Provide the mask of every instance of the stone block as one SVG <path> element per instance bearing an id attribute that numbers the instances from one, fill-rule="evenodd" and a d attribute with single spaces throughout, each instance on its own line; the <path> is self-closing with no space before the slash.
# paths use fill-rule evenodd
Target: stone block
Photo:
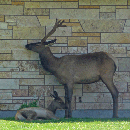
<path id="1" fill-rule="evenodd" d="M 124 28 L 123 32 L 126 33 L 130 33 L 130 27 L 124 27 Z"/>
<path id="2" fill-rule="evenodd" d="M 19 68 L 0 68 L 0 71 L 11 71 L 9 72 L 19 71 Z"/>
<path id="3" fill-rule="evenodd" d="M 7 26 L 8 24 L 4 22 L 0 22 L 0 29 L 8 29 Z"/>
<path id="4" fill-rule="evenodd" d="M 124 54 L 122 53 L 126 54 L 126 47 L 109 47 L 108 50 L 109 53 L 119 53 Z"/>
<path id="5" fill-rule="evenodd" d="M 97 83 L 87 84 L 83 84 L 83 90 L 84 94 L 86 91 L 88 93 L 89 92 L 93 93 L 98 92 L 109 92 L 109 91 L 106 86 L 103 82 L 95 82 Z"/>
<path id="6" fill-rule="evenodd" d="M 130 92 L 130 85 L 128 85 L 128 92 Z"/>
<path id="7" fill-rule="evenodd" d="M 18 110 L 20 108 L 21 104 L 1 104 L 0 106 L 0 110 Z"/>
<path id="8" fill-rule="evenodd" d="M 85 39 L 81 39 L 81 37 L 69 37 L 68 40 L 68 46 L 87 46 L 87 38 Z"/>
<path id="9" fill-rule="evenodd" d="M 40 24 L 36 16 L 5 16 L 5 21 L 8 22 L 12 22 L 10 23 L 15 22 L 17 22 L 17 26 L 18 26 L 25 27 L 23 26 L 28 27 L 36 27 L 40 26 Z"/>
<path id="10" fill-rule="evenodd" d="M 116 72 L 114 75 L 113 80 L 116 82 L 130 82 L 129 73 L 130 72 Z"/>
<path id="11" fill-rule="evenodd" d="M 44 75 L 39 75 L 39 72 L 12 72 L 12 78 L 16 78 L 14 79 L 21 78 L 36 78 L 43 79 L 44 77 Z"/>
<path id="12" fill-rule="evenodd" d="M 21 6 L 11 5 L 0 5 L 0 15 L 23 15 L 23 6 L 19 5 Z"/>
<path id="13" fill-rule="evenodd" d="M 83 53 L 87 53 L 87 47 L 68 47 L 67 53 L 81 53 L 79 54 Z"/>
<path id="14" fill-rule="evenodd" d="M 20 71 L 39 71 L 38 61 L 18 61 L 18 64 Z"/>
<path id="15" fill-rule="evenodd" d="M 84 32 L 82 27 L 80 26 L 73 26 L 72 28 L 72 32 Z"/>
<path id="16" fill-rule="evenodd" d="M 79 0 L 79 5 L 90 5 L 91 1 L 92 0 Z"/>
<path id="17" fill-rule="evenodd" d="M 0 72 L 0 76 L 1 80 L 3 78 L 12 78 L 11 72 Z"/>
<path id="18" fill-rule="evenodd" d="M 110 93 L 83 93 L 82 99 L 81 97 L 82 102 L 97 102 L 95 103 L 100 102 L 106 103 L 111 102 L 112 104 L 113 100 L 112 102 L 112 97 Z"/>
<path id="19" fill-rule="evenodd" d="M 130 19 L 130 9 L 116 9 L 116 19 Z"/>
<path id="20" fill-rule="evenodd" d="M 125 5 L 127 6 L 116 6 L 116 9 L 127 9 L 128 8 L 129 10 L 129 6 Z"/>
<path id="21" fill-rule="evenodd" d="M 118 62 L 119 71 L 130 71 L 130 58 L 120 58 L 119 57 Z"/>
<path id="22" fill-rule="evenodd" d="M 50 36 L 71 36 L 71 27 L 59 27 L 61 28 L 57 28 L 57 30 Z M 46 30 L 46 34 L 48 34 L 51 30 L 53 27 L 47 27 Z M 42 39 L 44 35 L 42 35 L 42 38 L 40 39 Z"/>
<path id="23" fill-rule="evenodd" d="M 130 107 L 130 103 L 119 103 L 119 110 L 123 110 L 127 109 L 127 111 Z"/>
<path id="24" fill-rule="evenodd" d="M 62 2 L 26 2 L 25 4 L 25 8 L 61 8 L 62 6 Z"/>
<path id="25" fill-rule="evenodd" d="M 62 47 L 62 53 L 68 53 L 68 48 L 66 47 Z"/>
<path id="26" fill-rule="evenodd" d="M 37 16 L 39 21 L 42 27 L 43 26 L 54 26 L 54 25 L 56 21 L 55 19 L 47 19 L 43 16 Z"/>
<path id="27" fill-rule="evenodd" d="M 49 9 L 42 9 L 28 8 L 24 8 L 24 15 L 49 15 Z"/>
<path id="28" fill-rule="evenodd" d="M 69 7 L 74 8 L 78 8 L 78 2 L 26 2 L 25 4 L 25 8 L 71 8 Z"/>
<path id="29" fill-rule="evenodd" d="M 130 100 L 130 93 L 120 93 L 120 97 L 122 97 L 123 101 L 125 99 L 126 100 Z"/>
<path id="30" fill-rule="evenodd" d="M 0 50 L 0 53 L 3 54 L 11 54 L 12 53 L 11 50 Z"/>
<path id="31" fill-rule="evenodd" d="M 67 1 L 69 2 L 61 2 L 61 8 L 74 8 L 72 9 L 77 8 L 78 8 L 78 2 L 74 1 L 76 2 L 71 2 Z"/>
<path id="32" fill-rule="evenodd" d="M 0 79 L 0 89 L 19 89 L 19 80 L 17 79 Z"/>
<path id="33" fill-rule="evenodd" d="M 60 85 L 57 79 L 54 75 L 45 75 L 45 85 Z"/>
<path id="34" fill-rule="evenodd" d="M 0 60 L 12 60 L 12 55 L 10 54 L 0 54 Z"/>
<path id="35" fill-rule="evenodd" d="M 101 33 L 101 43 L 130 43 L 130 34 L 128 33 Z"/>
<path id="36" fill-rule="evenodd" d="M 31 97 L 12 97 L 13 100 L 17 100 L 15 99 L 20 100 L 38 100 L 38 97 L 33 97 L 35 96 Z"/>
<path id="37" fill-rule="evenodd" d="M 115 57 L 120 57 L 118 58 L 123 57 L 127 57 L 127 54 L 110 54 Z M 128 54 L 128 51 L 127 52 Z"/>
<path id="38" fill-rule="evenodd" d="M 20 89 L 28 89 L 28 86 L 20 86 Z"/>
<path id="39" fill-rule="evenodd" d="M 88 53 L 99 52 L 101 51 L 108 52 L 108 45 L 106 44 L 88 44 Z"/>
<path id="40" fill-rule="evenodd" d="M 95 0 L 91 0 L 91 5 L 127 5 L 127 0 L 122 0 L 124 1 L 121 0 L 117 0 L 119 1 L 115 0 L 101 0 L 99 1 Z"/>
<path id="41" fill-rule="evenodd" d="M 122 32 L 124 28 L 125 20 L 84 20 L 80 19 L 79 21 L 80 21 L 82 27 L 85 32 Z"/>
<path id="42" fill-rule="evenodd" d="M 79 5 L 79 8 L 90 9 L 100 9 L 100 6 L 96 6 L 84 5 Z"/>
<path id="43" fill-rule="evenodd" d="M 113 109 L 113 104 L 111 103 L 76 103 L 76 109 Z"/>
<path id="44" fill-rule="evenodd" d="M 10 99 L 11 101 L 12 97 L 12 93 L 6 93 L 8 92 L 4 93 L 1 93 L 0 91 L 0 100 L 7 100 L 8 99 L 9 100 Z"/>
<path id="45" fill-rule="evenodd" d="M 100 36 L 100 33 L 72 33 L 72 36 Z"/>
<path id="46" fill-rule="evenodd" d="M 115 13 L 100 13 L 100 19 L 110 19 L 108 20 L 112 19 L 115 19 L 116 15 Z"/>
<path id="47" fill-rule="evenodd" d="M 3 103 L 5 104 L 6 103 L 10 103 L 11 105 L 12 101 L 13 100 L 2 100 L 4 99 L 0 100 L 0 101 L 1 105 Z M 0 104 L 0 108 L 1 106 Z"/>
<path id="48" fill-rule="evenodd" d="M 74 90 L 73 88 L 73 96 L 82 96 L 82 88 L 80 89 L 75 88 Z"/>
<path id="49" fill-rule="evenodd" d="M 116 10 L 115 6 L 100 6 L 100 12 L 115 12 Z"/>
<path id="50" fill-rule="evenodd" d="M 42 39 L 45 35 L 45 27 L 13 27 L 13 38 L 16 39 Z"/>
<path id="51" fill-rule="evenodd" d="M 12 30 L 0 30 L 0 39 L 12 39 Z"/>
<path id="52" fill-rule="evenodd" d="M 12 92 L 12 96 L 15 97 L 21 97 L 28 96 L 28 90 L 21 89 L 23 90 L 13 90 Z"/>
<path id="53" fill-rule="evenodd" d="M 127 92 L 127 82 L 114 82 L 115 85 L 119 92 Z"/>
<path id="54" fill-rule="evenodd" d="M 1 0 L 0 3 L 0 5 L 5 4 L 11 4 L 11 0 Z"/>
<path id="55" fill-rule="evenodd" d="M 67 43 L 67 37 L 56 37 L 57 40 L 56 43 Z"/>
<path id="56" fill-rule="evenodd" d="M 125 27 L 128 27 L 126 26 L 130 27 L 130 20 L 126 20 Z"/>
<path id="57" fill-rule="evenodd" d="M 10 25 L 7 27 L 12 26 L 16 26 L 17 24 L 15 21 L 14 23 L 12 22 L 7 24 Z"/>
<path id="58" fill-rule="evenodd" d="M 0 15 L 0 22 L 4 22 L 4 15 Z"/>
<path id="59" fill-rule="evenodd" d="M 51 52 L 54 53 L 61 53 L 61 47 L 50 47 Z"/>
<path id="60" fill-rule="evenodd" d="M 22 1 L 18 2 L 14 1 L 16 2 L 12 2 L 12 5 L 24 5 L 24 2 L 20 2 Z"/>
<path id="61" fill-rule="evenodd" d="M 62 19 L 99 19 L 99 9 L 87 9 L 89 10 L 83 9 L 64 9 L 66 10 L 62 9 L 50 9 L 50 19 L 57 19 L 55 18 Z"/>
<path id="62" fill-rule="evenodd" d="M 19 81 L 19 85 L 44 85 L 44 79 L 20 79 Z"/>
<path id="63" fill-rule="evenodd" d="M 100 43 L 100 37 L 88 37 L 88 43 Z"/>
<path id="64" fill-rule="evenodd" d="M 0 40 L 0 46 L 1 50 L 25 50 L 25 45 L 27 44 L 27 40 Z"/>
<path id="65" fill-rule="evenodd" d="M 12 58 L 11 56 L 12 60 L 39 60 L 39 56 L 38 53 L 32 52 L 34 51 L 24 50 L 13 50 L 12 52 L 12 56 L 11 54 Z M 5 54 L 4 53 L 4 55 L 5 55 Z"/>
<path id="66" fill-rule="evenodd" d="M 0 61 L 0 69 L 1 67 L 5 68 L 14 67 L 18 67 L 18 61 Z"/>

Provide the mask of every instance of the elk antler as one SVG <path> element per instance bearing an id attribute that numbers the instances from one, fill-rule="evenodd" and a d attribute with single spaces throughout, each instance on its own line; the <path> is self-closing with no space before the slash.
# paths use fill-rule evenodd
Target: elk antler
<path id="1" fill-rule="evenodd" d="M 49 36 L 51 36 L 56 30 L 56 28 L 61 27 L 66 27 L 66 25 L 62 25 L 62 22 L 63 24 L 64 20 L 63 21 L 59 20 L 59 22 L 57 18 L 56 21 L 56 22 L 52 30 L 41 40 L 41 44 L 43 44 Z"/>

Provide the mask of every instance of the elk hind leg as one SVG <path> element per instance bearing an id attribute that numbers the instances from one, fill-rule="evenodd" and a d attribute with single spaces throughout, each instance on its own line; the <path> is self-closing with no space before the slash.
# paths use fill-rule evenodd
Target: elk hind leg
<path id="1" fill-rule="evenodd" d="M 113 99 L 113 118 L 118 118 L 118 91 L 113 82 L 113 74 L 111 73 L 112 74 L 107 74 L 106 76 L 106 74 L 102 76 L 101 77 L 101 78 L 103 82 L 107 87 L 111 94 Z"/>
<path id="2" fill-rule="evenodd" d="M 21 112 L 22 116 L 24 116 L 26 119 L 27 120 L 29 121 L 37 119 L 37 115 L 35 111 L 29 110 L 25 111 L 23 111 Z"/>

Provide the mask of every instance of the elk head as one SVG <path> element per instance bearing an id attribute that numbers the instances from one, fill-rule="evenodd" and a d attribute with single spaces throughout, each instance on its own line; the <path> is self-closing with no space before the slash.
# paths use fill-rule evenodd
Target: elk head
<path id="1" fill-rule="evenodd" d="M 56 28 L 61 27 L 66 27 L 66 25 L 62 25 L 62 22 L 63 24 L 64 20 L 63 21 L 59 20 L 59 22 L 56 18 L 56 22 L 53 28 L 41 41 L 42 42 L 32 43 L 25 45 L 25 49 L 26 48 L 29 50 L 31 50 L 38 53 L 42 52 L 46 47 L 53 45 L 56 41 L 56 39 L 46 42 L 48 41 L 46 41 L 48 37 L 52 35 L 56 30 Z"/>
<path id="2" fill-rule="evenodd" d="M 61 98 L 59 97 L 57 92 L 55 90 L 53 96 L 51 93 L 50 96 L 55 100 L 52 101 L 48 108 L 49 109 L 67 109 L 67 106 L 66 108 L 65 104 Z"/>

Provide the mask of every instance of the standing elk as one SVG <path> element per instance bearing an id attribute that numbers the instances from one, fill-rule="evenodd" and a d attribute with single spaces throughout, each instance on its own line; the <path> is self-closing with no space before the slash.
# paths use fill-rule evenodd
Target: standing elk
<path id="1" fill-rule="evenodd" d="M 59 109 L 66 109 L 65 103 L 63 101 L 59 96 L 58 98 L 58 95 L 56 91 L 54 91 L 54 95 L 51 94 L 50 96 L 54 98 L 54 99 L 48 107 L 47 109 L 39 107 L 32 107 L 24 108 L 20 110 L 18 110 L 15 116 L 15 120 L 26 120 L 24 119 L 31 121 L 31 120 L 42 119 L 59 119 L 59 118 L 55 116 L 56 110 Z"/>
<path id="2" fill-rule="evenodd" d="M 114 57 L 113 57 L 109 54 L 105 52 L 99 52 L 91 53 L 80 55 L 68 55 L 58 58 L 54 56 L 50 50 L 49 46 L 53 44 L 57 40 L 55 39 L 48 42 L 45 40 L 54 33 L 58 27 L 66 27 L 66 25 L 62 25 L 63 21 L 58 21 L 56 18 L 56 22 L 53 28 L 41 41 L 41 42 L 36 43 L 32 43 L 25 45 L 26 49 L 39 53 L 40 60 L 42 65 L 45 70 L 50 72 L 57 78 L 60 83 L 64 85 L 65 93 L 65 103 L 68 108 L 69 109 L 65 111 L 65 117 L 68 118 L 72 117 L 71 104 L 72 97 L 73 93 L 73 87 L 75 83 L 86 83 L 88 84 L 96 82 L 100 80 L 106 85 L 112 96 L 113 100 L 113 118 L 117 118 L 118 116 L 118 91 L 116 87 L 114 86 L 113 79 L 114 72 L 116 71 L 116 65 L 114 61 Z"/>

